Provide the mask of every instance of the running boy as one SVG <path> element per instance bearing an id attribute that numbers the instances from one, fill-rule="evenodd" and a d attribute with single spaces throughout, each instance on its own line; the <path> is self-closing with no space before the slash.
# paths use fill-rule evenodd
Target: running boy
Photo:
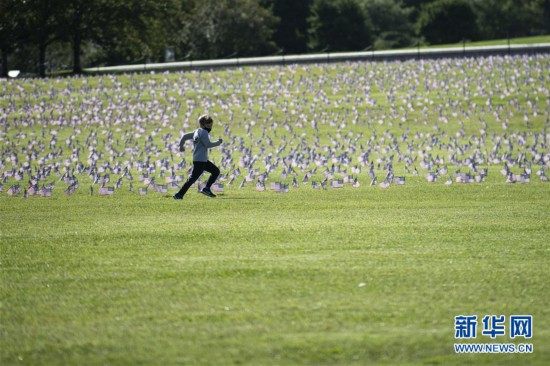
<path id="1" fill-rule="evenodd" d="M 220 174 L 220 170 L 212 162 L 208 160 L 208 149 L 218 146 L 224 141 L 220 138 L 217 142 L 210 142 L 209 134 L 213 125 L 213 119 L 208 115 L 204 115 L 199 118 L 199 128 L 192 132 L 184 134 L 179 144 L 179 150 L 183 152 L 185 141 L 192 139 L 194 144 L 193 161 L 193 165 L 192 172 L 188 179 L 177 194 L 172 197 L 177 200 L 181 200 L 190 187 L 194 184 L 204 171 L 211 173 L 206 185 L 201 192 L 209 197 L 217 197 L 212 193 L 210 188 Z"/>

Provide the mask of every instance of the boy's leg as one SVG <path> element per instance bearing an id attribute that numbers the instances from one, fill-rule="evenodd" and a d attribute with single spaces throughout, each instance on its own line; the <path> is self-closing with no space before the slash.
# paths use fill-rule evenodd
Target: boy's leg
<path id="1" fill-rule="evenodd" d="M 206 184 L 206 188 L 210 188 L 214 183 L 218 177 L 220 173 L 220 171 L 218 167 L 214 165 L 211 161 L 207 161 L 204 170 L 210 173 L 211 173 L 211 175 L 208 180 Z"/>
<path id="2" fill-rule="evenodd" d="M 191 186 L 196 182 L 203 172 L 204 172 L 206 163 L 202 162 L 193 162 L 193 166 L 191 174 L 180 190 L 174 197 L 175 198 L 182 198 L 186 193 Z"/>

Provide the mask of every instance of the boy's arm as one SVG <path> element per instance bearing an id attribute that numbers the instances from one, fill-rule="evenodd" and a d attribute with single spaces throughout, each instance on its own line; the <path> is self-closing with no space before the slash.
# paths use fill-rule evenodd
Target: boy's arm
<path id="1" fill-rule="evenodd" d="M 179 149 L 180 151 L 184 151 L 184 144 L 187 140 L 191 140 L 193 137 L 193 132 L 191 132 L 183 135 L 182 139 L 180 141 L 179 145 Z"/>
<path id="2" fill-rule="evenodd" d="M 199 135 L 202 143 L 208 148 L 212 148 L 220 145 L 223 141 L 221 138 L 214 142 L 210 141 L 208 133 L 205 131 Z"/>

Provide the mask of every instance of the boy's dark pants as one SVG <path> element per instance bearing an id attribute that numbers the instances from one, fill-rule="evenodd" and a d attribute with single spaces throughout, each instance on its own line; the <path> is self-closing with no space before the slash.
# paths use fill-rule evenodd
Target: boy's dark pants
<path id="1" fill-rule="evenodd" d="M 203 162 L 194 161 L 192 170 L 191 174 L 188 179 L 177 194 L 179 196 L 184 196 L 188 190 L 198 179 L 204 171 L 211 173 L 206 185 L 207 189 L 211 187 L 218 177 L 220 173 L 220 171 L 211 161 Z"/>

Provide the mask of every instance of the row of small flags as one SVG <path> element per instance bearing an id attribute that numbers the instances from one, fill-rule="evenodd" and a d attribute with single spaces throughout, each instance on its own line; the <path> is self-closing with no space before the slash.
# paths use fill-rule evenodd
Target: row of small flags
<path id="1" fill-rule="evenodd" d="M 44 186 L 40 188 L 36 187 L 32 187 L 28 189 L 30 190 L 24 189 L 24 198 L 28 198 L 26 197 L 36 195 L 43 197 L 51 197 L 53 188 Z M 20 186 L 16 184 L 17 185 L 12 185 L 6 192 L 8 196 L 20 195 L 21 191 L 21 187 Z M 3 189 L 0 188 L 0 193 Z"/>
<path id="2" fill-rule="evenodd" d="M 166 177 L 167 184 L 155 184 L 155 178 L 149 178 L 146 174 L 142 174 L 139 179 L 147 186 L 138 188 L 137 192 L 141 195 L 146 195 L 149 190 L 160 193 L 168 193 L 168 189 L 179 189 L 177 182 L 183 181 L 183 176 Z M 479 183 L 484 181 L 487 174 L 487 169 L 483 169 L 479 174 L 463 173 L 457 171 L 454 175 L 449 176 L 444 184 L 449 185 L 455 183 Z M 39 188 L 35 181 L 30 181 L 30 188 L 24 190 L 24 197 L 36 195 L 44 197 L 51 197 L 54 186 L 53 182 Z M 379 185 L 375 175 L 369 186 L 378 186 L 382 188 L 388 188 L 391 184 L 404 185 L 406 180 L 405 176 L 395 176 L 390 172 Z M 501 173 L 507 177 L 506 183 L 530 183 L 530 170 L 520 174 L 514 174 L 508 169 L 504 168 Z M 342 179 L 331 180 L 329 187 L 337 189 L 344 188 L 346 183 L 357 189 L 360 185 L 357 177 L 347 176 Z M 299 186 L 295 176 L 291 184 L 284 184 L 280 182 L 270 182 L 269 187 L 270 191 L 284 193 L 289 192 L 290 187 L 298 188 Z M 102 185 L 99 189 L 99 196 L 112 196 L 116 190 L 121 188 L 121 184 L 116 184 L 113 188 Z M 65 195 L 72 195 L 78 187 L 78 179 L 69 178 L 70 185 L 65 191 Z M 316 189 L 327 189 L 328 177 L 320 182 L 311 181 L 311 188 Z M 255 185 L 257 191 L 266 191 L 265 179 L 260 174 Z M 441 177 L 438 172 L 430 172 L 425 174 L 426 181 L 433 183 Z M 21 187 L 16 183 L 6 191 L 9 196 L 21 194 Z M 224 193 L 225 188 L 223 183 L 214 183 L 211 188 L 213 192 Z M 548 178 L 542 169 L 536 172 L 541 181 L 547 182 Z M 252 176 L 245 176 L 239 187 L 244 188 L 246 183 L 255 180 Z M 309 171 L 304 177 L 301 184 L 307 184 L 312 175 Z M 205 187 L 205 183 L 198 183 L 198 191 Z M 93 186 L 90 186 L 90 196 L 94 193 Z M 4 191 L 3 186 L 0 182 L 0 192 Z M 130 191 L 135 191 L 131 182 Z M 234 177 L 229 183 L 233 183 Z"/>

